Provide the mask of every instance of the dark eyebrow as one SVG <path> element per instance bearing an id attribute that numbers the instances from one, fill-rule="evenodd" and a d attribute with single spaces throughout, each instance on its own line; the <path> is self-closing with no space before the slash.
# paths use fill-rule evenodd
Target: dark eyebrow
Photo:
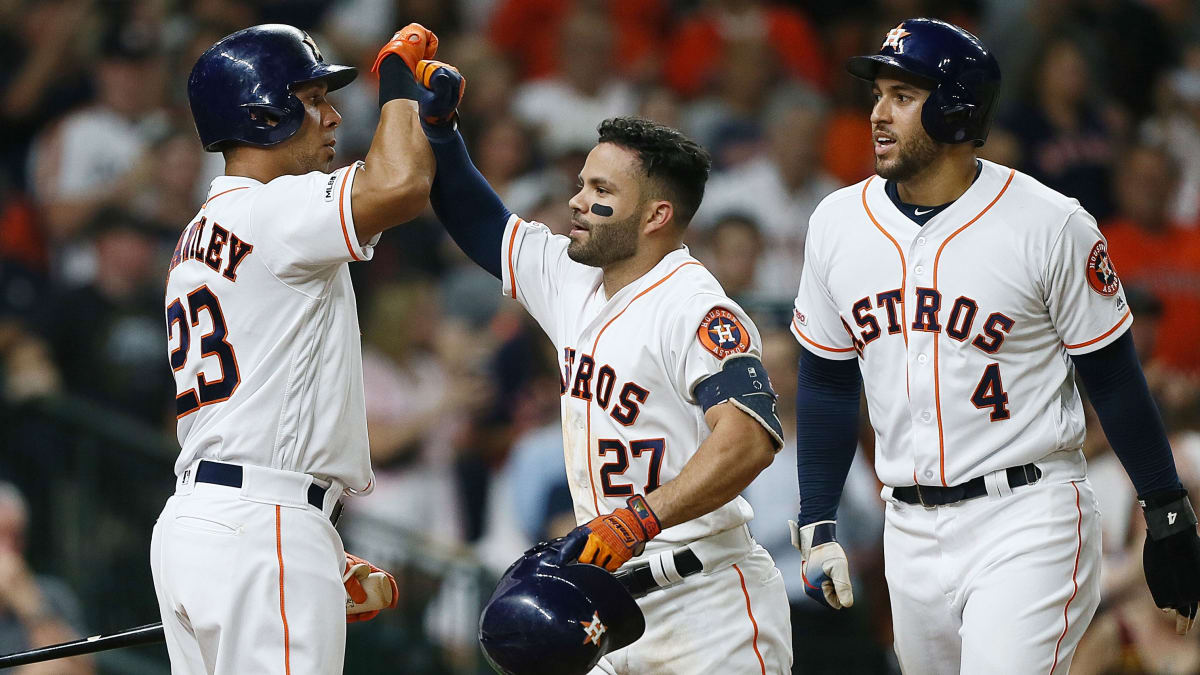
<path id="1" fill-rule="evenodd" d="M 914 85 L 904 82 L 898 82 L 898 83 L 886 86 L 888 90 L 894 93 L 898 93 L 912 95 L 922 90 Z M 878 83 L 874 83 L 874 90 L 882 91 L 884 87 L 880 87 Z"/>
<path id="2" fill-rule="evenodd" d="M 593 177 L 585 182 L 591 185 L 601 186 L 612 191 L 613 183 L 605 178 L 599 177 Z M 581 173 L 577 177 L 581 184 L 585 183 Z"/>

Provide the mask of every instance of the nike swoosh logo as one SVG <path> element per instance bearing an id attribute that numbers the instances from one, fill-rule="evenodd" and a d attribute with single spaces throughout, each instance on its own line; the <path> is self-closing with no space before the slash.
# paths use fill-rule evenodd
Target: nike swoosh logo
<path id="1" fill-rule="evenodd" d="M 923 211 L 919 209 L 914 209 L 914 214 L 918 216 L 920 216 L 930 212 L 934 210 L 935 209 L 931 208 Z"/>

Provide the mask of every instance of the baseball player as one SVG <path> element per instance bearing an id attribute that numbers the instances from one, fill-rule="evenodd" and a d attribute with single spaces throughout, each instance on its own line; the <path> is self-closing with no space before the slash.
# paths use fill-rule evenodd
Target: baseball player
<path id="1" fill-rule="evenodd" d="M 855 448 L 860 372 L 876 437 L 876 469 L 886 503 L 885 560 L 899 664 L 909 673 L 1064 673 L 1099 602 L 1100 524 L 1082 453 L 1084 415 L 1074 376 L 1083 380 L 1109 440 L 1138 491 L 1148 527 L 1144 556 L 1146 578 L 1157 605 L 1177 615 L 1179 633 L 1191 626 L 1200 592 L 1200 546 L 1194 513 L 1178 478 L 1167 438 L 1137 361 L 1128 329 L 1132 319 L 1119 279 L 1093 218 L 1072 200 L 1011 169 L 978 159 L 995 107 L 1000 70 L 991 53 L 970 33 L 939 20 L 909 19 L 889 31 L 878 54 L 850 59 L 849 73 L 872 84 L 875 101 L 871 116 L 876 176 L 828 195 L 811 217 L 803 275 L 794 309 L 793 333 L 805 350 L 800 363 L 797 423 L 801 508 L 792 539 L 803 554 L 806 592 L 836 609 L 853 603 L 845 556 L 835 536 L 836 504 Z"/>
<path id="2" fill-rule="evenodd" d="M 225 154 L 226 174 L 214 179 L 206 202 L 182 234 L 169 266 L 165 303 L 169 358 L 178 388 L 176 406 L 181 452 L 175 466 L 177 491 L 164 508 L 153 531 L 150 561 L 174 674 L 341 673 L 344 658 L 345 622 L 370 618 L 397 602 L 394 579 L 346 552 L 333 524 L 342 496 L 371 490 L 358 321 L 347 262 L 368 260 L 382 230 L 416 217 L 426 203 L 435 164 L 417 118 L 417 99 L 429 93 L 417 85 L 411 67 L 436 51 L 436 36 L 415 23 L 397 34 L 379 53 L 381 120 L 365 161 L 331 172 L 340 117 L 326 95 L 354 80 L 356 69 L 326 63 L 312 37 L 288 25 L 256 25 L 223 38 L 200 56 L 187 83 L 191 109 L 204 149 Z"/>
<path id="3" fill-rule="evenodd" d="M 502 282 L 503 293 L 518 300 L 545 330 L 559 354 L 561 405 L 566 467 L 578 526 L 562 543 L 562 557 L 620 571 L 646 615 L 647 631 L 638 642 L 603 657 L 596 673 L 701 673 L 720 663 L 723 673 L 781 673 L 790 670 L 790 629 L 783 581 L 768 553 L 751 539 L 746 526 L 753 513 L 739 494 L 772 459 L 783 441 L 774 396 L 760 358 L 760 337 L 754 325 L 680 241 L 701 200 L 710 165 L 707 153 L 674 130 L 637 118 L 606 119 L 579 177 L 580 190 L 569 202 L 573 226 L 569 236 L 553 235 L 546 227 L 511 214 L 473 166 L 454 124 L 453 105 L 421 110 L 438 168 L 430 198 L 436 213 L 463 251 Z M 438 97 L 453 104 L 457 73 L 447 70 L 445 80 L 432 86 Z M 604 628 L 603 617 L 579 627 L 580 644 L 589 644 Z"/>

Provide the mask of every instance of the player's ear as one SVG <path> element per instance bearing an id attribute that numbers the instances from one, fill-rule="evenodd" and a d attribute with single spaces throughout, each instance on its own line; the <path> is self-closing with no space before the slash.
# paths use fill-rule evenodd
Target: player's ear
<path id="1" fill-rule="evenodd" d="M 661 230 L 669 224 L 674 224 L 674 217 L 673 206 L 670 201 L 662 200 L 652 200 L 647 203 L 644 218 L 643 233 L 649 235 Z"/>

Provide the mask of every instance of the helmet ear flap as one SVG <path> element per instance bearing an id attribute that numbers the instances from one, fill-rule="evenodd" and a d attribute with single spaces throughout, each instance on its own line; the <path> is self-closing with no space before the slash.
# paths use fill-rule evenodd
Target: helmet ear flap
<path id="1" fill-rule="evenodd" d="M 966 91 L 954 91 L 962 87 L 956 83 L 941 83 L 931 93 L 922 108 L 922 123 L 930 137 L 941 143 L 961 143 L 971 139 L 973 122 L 978 106 L 972 103 L 965 102 Z"/>
<path id="2" fill-rule="evenodd" d="M 249 117 L 249 126 L 257 130 L 266 143 L 273 144 L 287 139 L 297 132 L 302 125 L 305 116 L 304 105 L 300 100 L 291 94 L 282 106 L 253 103 L 248 103 L 241 106 Z"/>

